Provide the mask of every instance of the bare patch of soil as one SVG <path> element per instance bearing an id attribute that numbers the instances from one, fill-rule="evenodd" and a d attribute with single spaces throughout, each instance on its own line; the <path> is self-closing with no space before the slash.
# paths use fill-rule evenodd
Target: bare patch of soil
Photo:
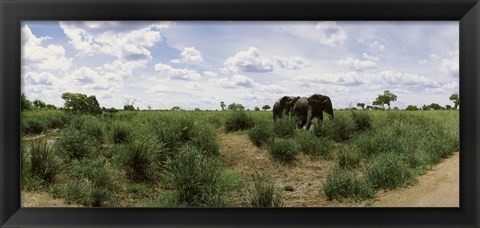
<path id="1" fill-rule="evenodd" d="M 44 192 L 38 192 L 22 191 L 21 194 L 21 206 L 24 207 L 79 207 L 76 205 L 67 205 L 63 199 L 53 197 L 50 193 Z"/>

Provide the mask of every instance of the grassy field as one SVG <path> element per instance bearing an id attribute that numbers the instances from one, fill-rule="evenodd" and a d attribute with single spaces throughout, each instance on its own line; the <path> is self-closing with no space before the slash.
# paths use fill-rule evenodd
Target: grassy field
<path id="1" fill-rule="evenodd" d="M 335 112 L 335 119 L 326 119 L 322 124 L 314 123 L 310 131 L 295 129 L 295 119 L 284 118 L 273 123 L 271 111 L 122 111 L 95 116 L 69 114 L 59 110 L 49 111 L 28 111 L 22 113 L 22 131 L 24 135 L 22 146 L 22 189 L 30 191 L 47 191 L 71 204 L 100 207 L 114 206 L 197 207 L 278 207 L 290 204 L 282 196 L 283 190 L 275 183 L 281 180 L 270 177 L 268 170 L 249 175 L 235 172 L 233 168 L 224 162 L 230 148 L 221 148 L 218 138 L 220 134 L 235 135 L 248 138 L 247 143 L 269 154 L 269 162 L 286 167 L 296 166 L 298 157 L 305 155 L 315 162 L 328 161 L 334 164 L 327 172 L 318 189 L 318 197 L 340 201 L 344 200 L 361 201 L 374 198 L 378 190 L 393 189 L 414 184 L 417 176 L 421 175 L 432 166 L 459 149 L 459 111 L 359 111 L 341 110 Z"/>

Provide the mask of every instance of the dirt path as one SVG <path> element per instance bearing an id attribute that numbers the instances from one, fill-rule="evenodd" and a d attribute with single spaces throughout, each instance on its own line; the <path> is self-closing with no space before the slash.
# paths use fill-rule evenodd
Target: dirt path
<path id="1" fill-rule="evenodd" d="M 380 193 L 372 206 L 385 207 L 459 207 L 459 152 L 444 160 L 439 164 L 435 166 L 424 175 L 419 177 L 418 178 L 418 183 L 409 187 L 388 192 Z"/>
<path id="2" fill-rule="evenodd" d="M 361 203 L 348 202 L 328 201 L 321 194 L 321 186 L 328 170 L 334 166 L 334 162 L 322 160 L 312 161 L 308 156 L 300 154 L 294 165 L 288 166 L 274 162 L 270 159 L 267 151 L 256 147 L 249 140 L 247 136 L 231 134 L 219 134 L 220 151 L 222 159 L 225 163 L 227 167 L 247 178 L 256 170 L 260 172 L 270 172 L 276 181 L 279 188 L 284 189 L 285 185 L 293 187 L 294 191 L 283 191 L 282 193 L 286 206 L 295 207 L 357 207 L 371 206 L 378 207 L 459 207 L 459 155 L 456 153 L 435 166 L 424 175 L 418 177 L 418 181 L 415 185 L 386 192 L 380 192 L 374 200 L 359 202 Z"/>
<path id="3" fill-rule="evenodd" d="M 63 199 L 55 198 L 50 194 L 45 192 L 36 192 L 22 191 L 21 194 L 21 198 L 22 202 L 21 203 L 22 207 L 78 207 L 75 205 L 66 205 Z"/>

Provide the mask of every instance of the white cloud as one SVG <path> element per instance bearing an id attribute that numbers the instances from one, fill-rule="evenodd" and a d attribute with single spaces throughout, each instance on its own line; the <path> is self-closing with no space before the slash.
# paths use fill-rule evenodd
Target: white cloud
<path id="1" fill-rule="evenodd" d="M 424 65 L 428 63 L 428 59 L 422 59 L 417 62 L 417 63 L 421 65 Z"/>
<path id="2" fill-rule="evenodd" d="M 453 77 L 459 77 L 459 50 L 457 49 L 458 50 L 449 53 L 449 59 L 443 59 L 440 65 L 440 69 L 442 73 L 446 74 Z"/>
<path id="3" fill-rule="evenodd" d="M 458 93 L 459 89 L 459 85 L 458 82 L 452 82 L 445 84 L 440 87 L 436 88 L 426 88 L 421 92 L 428 94 L 447 94 L 449 95 L 454 93 Z"/>
<path id="4" fill-rule="evenodd" d="M 387 84 L 392 85 L 412 86 L 421 87 L 438 87 L 441 85 L 436 81 L 435 81 L 428 77 L 415 74 L 406 73 L 395 71 L 384 71 L 379 73 L 379 75 L 382 81 Z"/>
<path id="5" fill-rule="evenodd" d="M 72 63 L 72 58 L 66 58 L 65 53 L 65 49 L 60 45 L 43 45 L 44 41 L 51 39 L 51 37 L 39 37 L 35 36 L 27 25 L 21 28 L 22 44 L 22 60 L 27 62 L 23 64 L 28 65 L 31 70 L 60 70 L 65 71 L 69 69 Z"/>
<path id="6" fill-rule="evenodd" d="M 325 45 L 334 47 L 338 45 L 338 44 L 342 44 L 347 38 L 347 34 L 344 30 L 337 26 L 336 22 L 332 21 L 321 21 L 323 22 L 318 22 L 318 23 L 315 28 L 318 31 L 320 44 L 321 43 Z"/>
<path id="7" fill-rule="evenodd" d="M 286 89 L 280 86 L 275 84 L 270 84 L 272 85 L 259 85 L 257 89 L 259 91 L 265 93 L 269 93 L 278 94 L 285 93 L 286 91 Z"/>
<path id="8" fill-rule="evenodd" d="M 125 77 L 131 76 L 134 70 L 145 67 L 147 63 L 148 62 L 144 60 L 142 61 L 132 61 L 118 60 L 112 61 L 114 62 L 104 64 L 102 69 L 108 70 L 113 72 L 118 75 Z"/>
<path id="9" fill-rule="evenodd" d="M 200 79 L 200 75 L 197 71 L 184 68 L 174 68 L 169 65 L 160 63 L 159 63 L 155 65 L 155 71 L 157 71 L 171 79 L 184 80 L 195 80 Z"/>
<path id="10" fill-rule="evenodd" d="M 357 40 L 361 43 L 368 47 L 372 50 L 379 51 L 384 51 L 386 49 L 384 44 L 383 44 L 376 40 L 370 40 L 372 39 L 366 40 L 361 38 Z"/>
<path id="11" fill-rule="evenodd" d="M 55 84 L 59 82 L 59 79 L 52 74 L 48 72 L 39 72 L 41 73 L 33 72 L 29 72 L 24 75 L 25 84 L 26 83 L 30 85 L 48 85 L 50 86 Z"/>
<path id="12" fill-rule="evenodd" d="M 203 71 L 203 75 L 210 77 L 216 77 L 217 75 L 218 74 L 212 71 Z"/>
<path id="13" fill-rule="evenodd" d="M 356 72 L 348 72 L 344 73 L 321 74 L 313 75 L 305 75 L 296 77 L 295 79 L 300 85 L 308 87 L 315 87 L 319 85 L 317 84 L 329 84 L 342 85 L 346 85 L 350 86 L 359 85 L 363 83 L 359 78 L 359 74 Z"/>
<path id="14" fill-rule="evenodd" d="M 220 70 L 226 73 L 232 72 L 234 73 L 245 72 L 267 72 L 273 70 L 273 65 L 271 61 L 261 55 L 258 49 L 254 47 L 250 47 L 247 51 L 242 51 L 237 53 L 233 56 L 228 58 L 224 63 L 224 67 Z"/>
<path id="15" fill-rule="evenodd" d="M 345 59 L 339 60 L 337 63 L 341 66 L 351 70 L 366 70 L 375 68 L 377 66 L 376 62 L 380 58 L 370 56 L 364 53 L 363 55 L 364 59 L 365 60 L 356 59 L 349 57 Z"/>
<path id="16" fill-rule="evenodd" d="M 101 53 L 117 57 L 117 58 L 127 60 L 139 60 L 152 58 L 150 51 L 147 49 L 161 40 L 160 29 L 169 27 L 166 24 L 156 23 L 140 26 L 132 26 L 127 23 L 112 23 L 88 22 L 87 24 L 70 21 L 67 22 L 63 21 L 59 23 L 66 36 L 70 39 L 69 43 L 83 55 L 88 54 Z M 122 30 L 122 26 L 129 29 Z"/>
<path id="17" fill-rule="evenodd" d="M 308 66 L 309 66 L 309 64 L 306 60 L 299 56 L 294 56 L 289 58 L 287 57 L 283 57 L 275 55 L 273 57 L 277 64 L 278 65 L 283 68 L 292 69 L 296 70 L 304 68 Z"/>
<path id="18" fill-rule="evenodd" d="M 202 57 L 201 52 L 193 47 L 185 47 L 181 53 L 181 58 L 177 59 L 171 60 L 172 63 L 199 63 L 203 62 L 203 58 Z"/>
<path id="19" fill-rule="evenodd" d="M 256 86 L 256 83 L 250 78 L 246 76 L 242 75 L 235 75 L 230 79 L 225 78 L 215 79 L 208 80 L 224 88 L 242 88 L 240 87 L 247 88 L 252 88 Z"/>

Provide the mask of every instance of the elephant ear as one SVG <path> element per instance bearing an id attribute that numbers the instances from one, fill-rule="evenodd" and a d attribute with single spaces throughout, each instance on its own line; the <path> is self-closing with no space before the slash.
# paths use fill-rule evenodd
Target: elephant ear
<path id="1" fill-rule="evenodd" d="M 282 105 L 286 105 L 286 104 L 289 99 L 289 97 L 287 96 L 285 96 L 280 99 L 280 104 Z"/>
<path id="2" fill-rule="evenodd" d="M 328 96 L 321 96 L 320 98 L 320 102 L 324 104 L 328 104 L 328 103 L 330 100 Z"/>
<path id="3" fill-rule="evenodd" d="M 294 97 L 292 100 L 292 104 L 295 104 L 300 98 L 300 96 L 296 96 L 298 97 Z"/>
<path id="4" fill-rule="evenodd" d="M 311 96 L 307 98 L 308 103 L 311 104 L 317 103 L 321 102 L 320 97 L 321 99 L 321 95 L 317 94 L 315 94 L 311 95 Z"/>

